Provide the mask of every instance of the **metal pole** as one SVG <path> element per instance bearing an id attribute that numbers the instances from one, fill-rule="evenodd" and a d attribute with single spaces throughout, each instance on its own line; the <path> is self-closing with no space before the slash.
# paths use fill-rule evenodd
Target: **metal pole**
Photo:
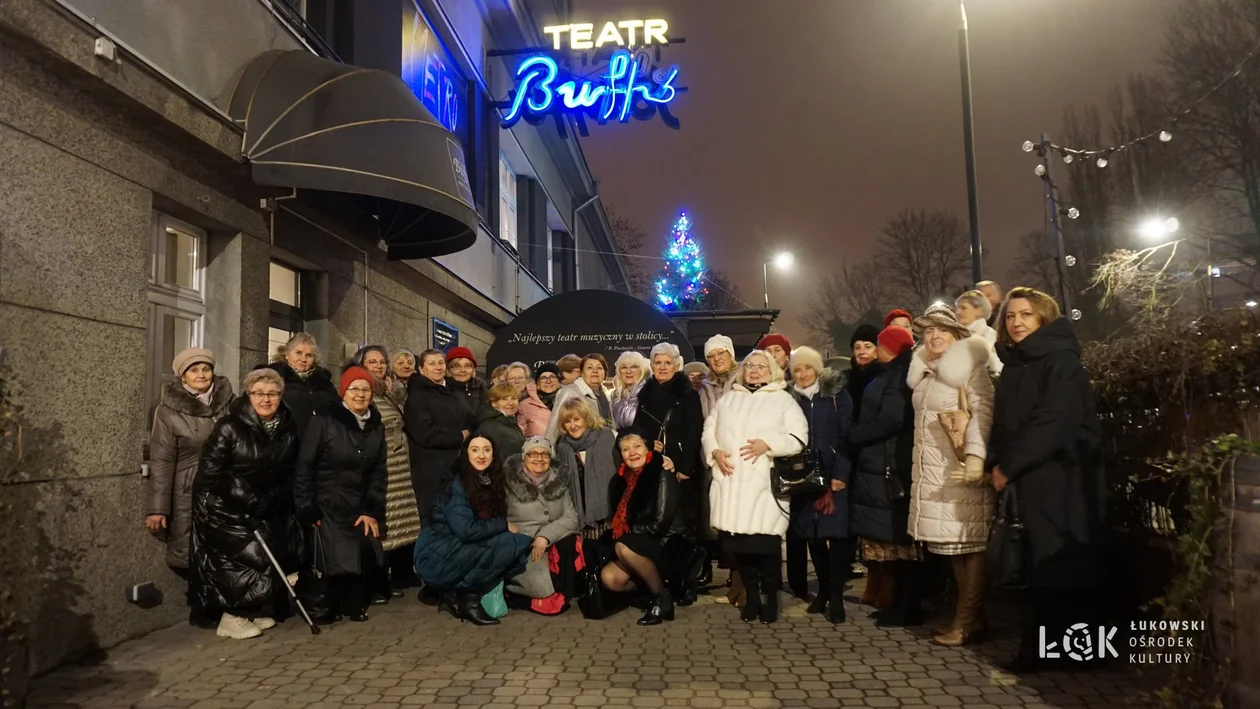
<path id="1" fill-rule="evenodd" d="M 1060 299 L 1064 315 L 1070 317 L 1072 307 L 1069 287 L 1067 283 L 1066 270 L 1066 257 L 1064 241 L 1060 222 L 1058 205 L 1054 195 L 1051 168 L 1050 152 L 1047 147 L 1050 141 L 1047 135 L 1043 133 L 1041 141 L 1043 148 L 1041 157 L 1045 172 L 1043 177 L 1053 236 L 1055 240 L 1056 264 L 1056 270 L 1059 282 Z"/>
<path id="2" fill-rule="evenodd" d="M 1207 311 L 1212 313 L 1214 305 L 1214 273 L 1211 252 L 1212 239 L 1209 237 L 1206 244 L 1207 252 L 1207 275 L 1208 279 L 1207 290 Z"/>
<path id="3" fill-rule="evenodd" d="M 768 290 L 768 262 L 763 262 L 763 278 L 764 308 L 769 311 Z"/>
<path id="4" fill-rule="evenodd" d="M 983 281 L 982 268 L 982 249 L 979 225 L 978 202 L 978 192 L 975 156 L 968 29 L 965 7 L 960 1 L 961 25 L 959 32 L 959 47 L 963 116 L 963 128 L 970 227 L 970 241 L 973 284 Z"/>

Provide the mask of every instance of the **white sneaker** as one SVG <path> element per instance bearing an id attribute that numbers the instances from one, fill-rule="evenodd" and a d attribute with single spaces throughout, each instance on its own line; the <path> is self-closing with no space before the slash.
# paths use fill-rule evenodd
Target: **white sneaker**
<path id="1" fill-rule="evenodd" d="M 277 623 L 273 618 L 267 617 L 257 617 L 250 620 L 250 622 L 260 630 L 268 630 L 275 627 Z"/>
<path id="2" fill-rule="evenodd" d="M 260 628 L 245 618 L 232 615 L 228 613 L 224 613 L 216 632 L 217 636 L 234 639 L 246 639 L 260 636 L 263 632 Z"/>

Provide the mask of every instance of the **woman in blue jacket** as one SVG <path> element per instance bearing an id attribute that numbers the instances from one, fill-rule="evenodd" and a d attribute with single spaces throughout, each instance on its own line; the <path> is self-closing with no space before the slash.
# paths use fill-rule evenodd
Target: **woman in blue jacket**
<path id="1" fill-rule="evenodd" d="M 789 363 L 792 373 L 792 392 L 809 423 L 809 446 L 815 453 L 831 488 L 818 495 L 797 495 L 790 498 L 791 515 L 788 538 L 807 541 L 818 581 L 818 593 L 807 609 L 807 613 L 824 614 L 831 623 L 844 623 L 843 590 L 850 575 L 854 554 L 854 543 L 849 531 L 848 466 L 841 464 L 841 452 L 847 444 L 853 407 L 841 373 L 824 368 L 821 355 L 810 347 L 800 347 L 792 355 Z"/>
<path id="2" fill-rule="evenodd" d="M 432 507 L 430 520 L 421 532 L 415 546 L 415 571 L 426 584 L 442 593 L 439 609 L 477 625 L 492 625 L 500 622 L 484 612 L 480 599 L 502 581 L 522 573 L 526 567 L 533 538 L 523 534 L 506 519 L 507 506 L 502 465 L 490 439 L 473 435 L 463 445 L 447 479 L 442 484 Z"/>

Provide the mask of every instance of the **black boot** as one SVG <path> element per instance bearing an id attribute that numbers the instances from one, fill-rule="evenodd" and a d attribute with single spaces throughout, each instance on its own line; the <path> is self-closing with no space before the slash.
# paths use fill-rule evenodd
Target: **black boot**
<path id="1" fill-rule="evenodd" d="M 920 574 L 923 562 L 899 560 L 895 562 L 895 572 L 897 597 L 892 608 L 880 614 L 875 623 L 877 627 L 907 627 L 922 625 L 921 593 L 922 593 Z"/>
<path id="2" fill-rule="evenodd" d="M 457 594 L 459 617 L 478 626 L 497 625 L 500 621 L 488 615 L 481 605 L 481 594 L 474 591 L 462 591 Z"/>
<path id="3" fill-rule="evenodd" d="M 678 601 L 678 605 L 684 607 L 692 605 L 698 600 L 700 582 L 699 581 L 702 571 L 705 567 L 705 554 L 703 549 L 697 546 L 685 565 L 681 582 L 681 596 Z"/>
<path id="4" fill-rule="evenodd" d="M 778 554 L 766 557 L 762 560 L 760 592 L 760 610 L 757 618 L 764 624 L 770 624 L 778 621 L 778 596 L 782 582 L 782 568 Z"/>
<path id="5" fill-rule="evenodd" d="M 441 593 L 438 604 L 438 612 L 448 612 L 452 617 L 459 618 L 460 614 L 458 608 L 457 598 L 455 592 L 451 591 L 446 591 Z"/>
<path id="6" fill-rule="evenodd" d="M 761 571 L 758 567 L 754 557 L 741 556 L 738 565 L 741 580 L 744 586 L 746 594 L 745 604 L 741 614 L 741 620 L 750 623 L 758 619 L 761 608 L 760 592 L 762 577 Z"/>
<path id="7" fill-rule="evenodd" d="M 827 611 L 825 616 L 830 623 L 839 624 L 845 622 L 846 618 L 843 595 L 839 593 L 835 593 L 829 598 Z"/>
<path id="8" fill-rule="evenodd" d="M 828 595 L 821 590 L 814 598 L 805 611 L 809 614 L 825 614 L 828 604 Z"/>
<path id="9" fill-rule="evenodd" d="M 668 590 L 662 589 L 652 604 L 637 623 L 640 626 L 649 626 L 658 625 L 665 621 L 673 621 L 675 616 L 673 599 Z"/>

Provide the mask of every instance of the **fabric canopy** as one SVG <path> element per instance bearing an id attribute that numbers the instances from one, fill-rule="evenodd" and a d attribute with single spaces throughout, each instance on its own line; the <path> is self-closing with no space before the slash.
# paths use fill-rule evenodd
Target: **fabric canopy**
<path id="1" fill-rule="evenodd" d="M 243 155 L 250 160 L 254 180 L 260 184 L 359 195 L 356 199 L 378 225 L 378 236 L 388 244 L 390 259 L 418 259 L 454 253 L 474 244 L 478 220 L 460 141 L 433 117 L 400 78 L 383 71 L 346 65 L 299 50 L 269 50 L 245 67 L 232 96 L 228 114 L 245 127 Z"/>

